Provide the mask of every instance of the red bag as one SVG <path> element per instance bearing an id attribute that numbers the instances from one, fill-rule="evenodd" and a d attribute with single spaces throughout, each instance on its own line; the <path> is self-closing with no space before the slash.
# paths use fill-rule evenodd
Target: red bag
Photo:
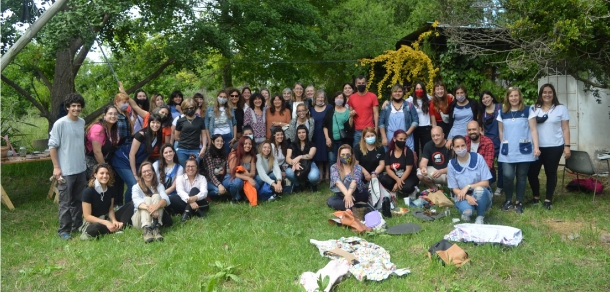
<path id="1" fill-rule="evenodd" d="M 251 185 L 248 181 L 244 181 L 244 192 L 246 196 L 249 201 L 251 206 L 257 206 L 257 200 L 258 196 L 257 195 L 257 191 L 255 187 Z M 237 166 L 236 171 L 238 173 L 245 173 L 246 169 L 242 166 Z"/>

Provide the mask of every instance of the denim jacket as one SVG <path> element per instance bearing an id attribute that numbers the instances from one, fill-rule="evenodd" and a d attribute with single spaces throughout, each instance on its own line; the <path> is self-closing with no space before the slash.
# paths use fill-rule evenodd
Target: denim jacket
<path id="1" fill-rule="evenodd" d="M 403 110 L 405 121 L 405 129 L 408 130 L 412 126 L 417 127 L 419 123 L 419 118 L 416 110 L 412 103 L 406 100 L 403 103 Z M 390 101 L 385 108 L 382 109 L 379 118 L 379 128 L 387 128 L 389 124 L 389 120 L 391 112 L 392 102 Z"/>
<path id="2" fill-rule="evenodd" d="M 210 136 L 214 135 L 213 134 L 213 130 L 215 129 L 215 118 L 216 116 L 214 112 L 214 107 L 210 105 L 207 109 L 205 119 L 205 126 L 210 132 Z M 232 119 L 228 119 L 228 122 L 230 130 L 230 134 L 234 137 L 233 127 L 237 124 L 236 120 L 235 115 L 232 115 Z M 231 109 L 227 107 L 226 109 L 227 111 L 231 111 Z"/>

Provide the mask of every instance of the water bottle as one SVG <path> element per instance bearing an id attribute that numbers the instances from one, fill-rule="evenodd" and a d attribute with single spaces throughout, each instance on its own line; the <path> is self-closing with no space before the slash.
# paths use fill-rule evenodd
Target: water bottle
<path id="1" fill-rule="evenodd" d="M 19 154 L 21 157 L 25 157 L 27 153 L 26 148 L 23 146 L 22 145 L 19 149 Z"/>

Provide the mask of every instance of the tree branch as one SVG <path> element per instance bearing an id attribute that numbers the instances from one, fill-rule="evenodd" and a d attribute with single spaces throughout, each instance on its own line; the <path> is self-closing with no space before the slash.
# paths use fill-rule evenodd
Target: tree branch
<path id="1" fill-rule="evenodd" d="M 39 77 L 38 80 L 42 80 L 44 84 L 48 87 L 49 91 L 51 90 L 52 86 L 52 85 L 49 80 L 39 68 L 36 68 L 35 70 Z"/>
<path id="2" fill-rule="evenodd" d="M 25 90 L 17 84 L 2 74 L 1 76 L 1 80 L 14 89 L 20 94 L 22 95 L 36 107 L 40 112 L 41 117 L 46 117 L 44 118 L 51 119 L 50 114 L 48 110 L 44 107 L 33 97 Z"/>
<path id="3" fill-rule="evenodd" d="M 609 88 L 607 87 L 609 86 L 594 82 L 593 82 L 587 79 L 581 77 L 574 73 L 575 72 L 568 71 L 573 78 L 586 84 L 587 85 L 599 88 Z"/>
<path id="4" fill-rule="evenodd" d="M 102 19 L 102 22 L 100 26 L 96 26 L 92 27 L 93 33 L 94 33 L 93 38 L 86 45 L 82 38 L 77 40 L 74 45 L 78 45 L 78 47 L 83 46 L 80 50 L 76 56 L 73 61 L 73 75 L 76 76 L 78 72 L 95 41 L 96 36 L 95 34 L 100 31 L 105 23 L 107 23 L 110 18 L 110 13 L 105 13 Z"/>
<path id="5" fill-rule="evenodd" d="M 154 72 L 148 76 L 140 82 L 125 91 L 129 94 L 134 92 L 139 89 L 152 80 L 158 77 L 167 67 L 171 65 L 175 62 L 175 58 L 171 58 L 165 62 Z M 111 101 L 96 110 L 88 115 L 84 119 L 87 125 L 92 122 L 103 113 L 104 107 L 110 105 L 114 102 Z"/>

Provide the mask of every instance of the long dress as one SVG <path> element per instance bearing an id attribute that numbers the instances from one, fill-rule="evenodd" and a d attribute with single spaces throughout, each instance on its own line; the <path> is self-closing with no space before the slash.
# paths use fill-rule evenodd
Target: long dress
<path id="1" fill-rule="evenodd" d="M 325 109 L 321 112 L 317 112 L 314 107 L 310 107 L 310 113 L 315 122 L 315 126 L 312 141 L 316 148 L 316 153 L 313 159 L 316 162 L 328 162 L 328 155 L 326 141 L 325 136 L 323 130 L 323 121 L 327 111 L 332 107 L 328 104 Z"/>

